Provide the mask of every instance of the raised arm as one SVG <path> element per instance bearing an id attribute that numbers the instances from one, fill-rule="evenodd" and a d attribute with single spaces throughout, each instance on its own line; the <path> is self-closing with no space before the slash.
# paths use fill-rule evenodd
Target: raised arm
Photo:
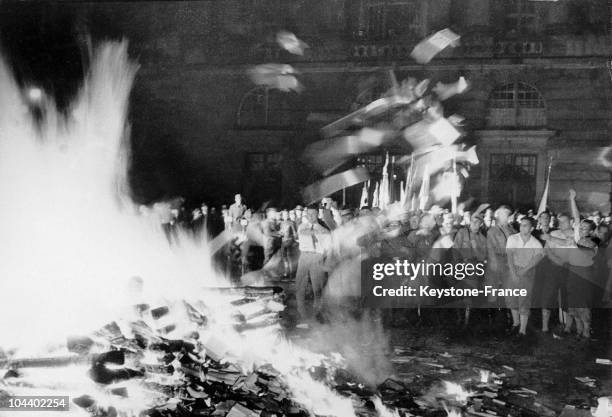
<path id="1" fill-rule="evenodd" d="M 579 224 L 580 220 L 580 216 L 577 205 L 576 200 L 576 193 L 574 189 L 570 189 L 569 192 L 569 199 L 572 216 L 573 220 L 574 220 L 574 224 Z"/>

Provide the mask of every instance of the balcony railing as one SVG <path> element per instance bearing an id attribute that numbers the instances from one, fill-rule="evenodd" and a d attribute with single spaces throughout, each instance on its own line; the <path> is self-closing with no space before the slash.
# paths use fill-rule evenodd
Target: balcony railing
<path id="1" fill-rule="evenodd" d="M 360 59 L 383 58 L 404 58 L 408 57 L 413 49 L 405 45 L 381 44 L 359 44 L 357 45 L 353 45 L 350 50 L 350 57 Z"/>

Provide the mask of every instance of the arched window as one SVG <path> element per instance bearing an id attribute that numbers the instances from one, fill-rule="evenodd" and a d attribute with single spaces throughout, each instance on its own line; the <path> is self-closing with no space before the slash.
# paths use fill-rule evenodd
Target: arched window
<path id="1" fill-rule="evenodd" d="M 279 129 L 296 128 L 300 126 L 303 121 L 303 113 L 298 104 L 295 93 L 291 92 L 283 92 L 263 87 L 257 87 L 246 94 L 241 100 L 237 116 L 237 125 L 242 128 Z"/>
<path id="2" fill-rule="evenodd" d="M 547 124 L 546 117 L 546 108 L 544 99 L 538 91 L 533 87 L 527 84 L 520 82 L 516 82 L 501 86 L 493 90 L 490 97 L 488 123 L 490 127 L 499 127 L 524 128 L 543 127 Z"/>

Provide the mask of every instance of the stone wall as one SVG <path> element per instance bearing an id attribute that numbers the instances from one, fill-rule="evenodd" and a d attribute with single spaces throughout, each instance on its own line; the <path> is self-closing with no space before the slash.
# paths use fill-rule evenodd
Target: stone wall
<path id="1" fill-rule="evenodd" d="M 609 144 L 611 81 L 606 65 L 612 48 L 609 35 L 600 31 L 564 34 L 554 30 L 570 20 L 566 1 L 538 3 L 539 34 L 525 37 L 520 42 L 542 42 L 542 52 L 526 53 L 520 48 L 499 50 L 499 41 L 508 42 L 500 32 L 504 3 L 498 0 L 438 0 L 418 3 L 425 19 L 423 29 L 428 33 L 450 25 L 464 36 L 462 47 L 444 52 L 426 68 L 415 64 L 401 49 L 410 51 L 420 36 L 372 40 L 355 38 L 355 31 L 365 22 L 364 9 L 368 0 L 258 0 L 251 9 L 243 0 L 220 1 L 58 3 L 57 7 L 73 8 L 95 41 L 125 36 L 131 43 L 131 53 L 141 64 L 133 95 L 131 114 L 135 161 L 133 168 L 136 192 L 145 200 L 176 193 L 195 199 L 206 198 L 218 204 L 227 200 L 246 183 L 245 154 L 256 151 L 281 153 L 284 160 L 280 193 L 295 198 L 301 186 L 317 176 L 299 162 L 300 151 L 311 141 L 317 140 L 322 120 L 346 113 L 362 91 L 373 84 L 388 85 L 388 69 L 394 68 L 399 79 L 409 76 L 449 82 L 463 74 L 473 85 L 469 92 L 444 104 L 447 111 L 467 117 L 468 141 L 475 141 L 473 132 L 487 130 L 488 99 L 494 87 L 507 82 L 522 81 L 534 86 L 546 100 L 547 130 L 554 131 L 545 151 L 554 157 L 559 169 L 553 169 L 552 205 L 562 204 L 564 190 L 572 184 L 587 193 L 597 193 L 597 199 L 609 191 L 609 175 L 585 156 Z M 254 88 L 245 71 L 252 65 L 267 62 L 290 62 L 300 71 L 305 90 L 298 99 L 304 110 L 301 121 L 281 129 L 238 129 L 236 116 L 243 96 Z M 293 31 L 312 46 L 302 58 L 279 50 L 273 39 L 277 30 L 285 28 Z M 479 193 L 479 172 L 488 167 L 480 167 L 468 188 Z M 364 54 L 354 54 L 360 45 L 367 45 Z M 308 115 L 319 122 L 307 123 Z M 574 154 L 584 157 L 572 161 Z"/>

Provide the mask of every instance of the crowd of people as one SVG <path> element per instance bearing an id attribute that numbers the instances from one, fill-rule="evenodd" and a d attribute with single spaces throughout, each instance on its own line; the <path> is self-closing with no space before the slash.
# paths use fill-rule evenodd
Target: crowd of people
<path id="1" fill-rule="evenodd" d="M 174 222 L 168 220 L 168 237 L 172 241 L 172 227 L 179 225 L 190 230 L 199 239 L 205 232 L 210 240 L 223 233 L 229 238 L 217 258 L 225 273 L 243 276 L 254 269 L 279 279 L 294 280 L 298 314 L 304 322 L 316 319 L 324 320 L 334 300 L 360 299 L 360 262 L 365 257 L 403 258 L 413 262 L 425 261 L 480 262 L 486 265 L 485 281 L 475 282 L 459 281 L 450 276 L 428 281 L 432 286 L 482 286 L 484 282 L 502 288 L 525 288 L 528 296 L 483 301 L 466 298 L 454 304 L 457 321 L 469 327 L 476 307 L 485 308 L 489 316 L 497 314 L 509 318 L 506 331 L 519 337 L 526 335 L 531 310 L 541 309 L 541 331 L 550 335 L 552 311 L 560 310 L 559 321 L 563 331 L 587 340 L 591 335 L 591 309 L 609 302 L 612 291 L 612 271 L 611 218 L 598 212 L 581 215 L 576 203 L 576 194 L 572 189 L 568 196 L 568 213 L 554 213 L 548 211 L 519 213 L 504 205 L 494 208 L 483 205 L 480 210 L 457 213 L 435 206 L 428 210 L 407 210 L 397 204 L 384 209 L 375 207 L 345 208 L 326 197 L 317 205 L 280 210 L 270 206 L 258 211 L 251 210 L 244 203 L 241 195 L 237 194 L 233 203 L 218 213 L 204 205 L 195 209 L 179 223 L 180 210 L 174 212 Z M 428 300 L 420 299 L 414 307 L 422 314 L 421 307 L 431 306 Z M 391 315 L 395 317 L 404 315 L 396 309 Z"/>

